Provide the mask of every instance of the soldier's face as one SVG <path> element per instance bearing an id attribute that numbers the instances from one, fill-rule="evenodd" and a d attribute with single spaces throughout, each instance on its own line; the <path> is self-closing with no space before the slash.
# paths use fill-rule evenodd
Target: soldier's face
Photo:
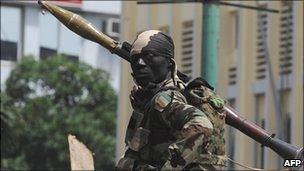
<path id="1" fill-rule="evenodd" d="M 155 83 L 159 83 L 165 80 L 170 72 L 170 62 L 167 58 L 160 56 L 153 55 L 152 53 L 147 52 L 143 52 L 138 54 L 133 54 L 131 57 L 131 62 L 130 60 L 132 71 L 133 71 L 132 75 L 140 86 L 144 87 L 150 82 Z"/>

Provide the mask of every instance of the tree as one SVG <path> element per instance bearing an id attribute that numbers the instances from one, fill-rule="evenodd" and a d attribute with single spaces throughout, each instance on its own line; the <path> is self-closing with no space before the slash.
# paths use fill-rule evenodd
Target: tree
<path id="1" fill-rule="evenodd" d="M 7 154 L 1 154 L 1 169 L 70 169 L 68 144 L 67 137 L 69 133 L 75 135 L 81 141 L 95 154 L 94 157 L 95 168 L 107 170 L 114 168 L 116 107 L 117 99 L 116 95 L 109 83 L 109 79 L 108 74 L 99 69 L 93 69 L 92 67 L 81 62 L 74 62 L 60 56 L 55 56 L 44 60 L 37 61 L 30 57 L 23 58 L 17 65 L 6 82 L 6 87 L 5 91 L 1 96 L 1 122 L 8 123 L 4 129 L 1 128 L 1 151 L 4 149 L 3 144 L 7 143 L 6 139 L 11 139 L 15 143 L 13 150 L 9 150 L 3 151 Z M 6 98 L 2 101 L 2 96 Z M 5 119 L 9 117 L 13 119 Z"/>

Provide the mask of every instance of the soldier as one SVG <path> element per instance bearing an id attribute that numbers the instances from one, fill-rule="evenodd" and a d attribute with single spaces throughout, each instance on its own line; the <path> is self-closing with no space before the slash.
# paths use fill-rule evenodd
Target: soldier
<path id="1" fill-rule="evenodd" d="M 207 114 L 208 110 L 202 111 L 188 103 L 184 93 L 185 88 L 185 84 L 177 75 L 176 65 L 174 59 L 174 45 L 171 37 L 157 30 L 149 30 L 141 33 L 133 43 L 131 51 L 131 61 L 132 75 L 136 84 L 131 92 L 130 97 L 131 103 L 134 110 L 129 122 L 126 135 L 125 142 L 128 148 L 124 155 L 117 164 L 117 170 L 213 170 L 222 169 L 226 165 L 223 148 L 217 148 L 211 147 L 215 143 L 213 136 L 214 132 L 218 132 L 218 135 L 223 135 L 222 131 L 215 131 L 214 122 L 216 125 L 216 119 L 211 120 Z M 219 155 L 214 155 L 213 152 L 218 151 L 221 149 Z M 217 126 L 224 123 L 218 122 Z M 217 102 L 212 103 L 216 106 Z"/>

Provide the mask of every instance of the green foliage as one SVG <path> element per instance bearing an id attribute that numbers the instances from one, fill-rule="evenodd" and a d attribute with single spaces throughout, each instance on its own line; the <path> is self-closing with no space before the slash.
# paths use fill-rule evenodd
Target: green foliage
<path id="1" fill-rule="evenodd" d="M 108 75 L 101 70 L 95 69 L 81 62 L 77 63 L 59 56 L 55 56 L 44 60 L 37 61 L 30 57 L 25 57 L 20 61 L 12 72 L 6 83 L 5 93 L 1 93 L 1 169 L 70 169 L 69 156 L 69 151 L 67 138 L 68 134 L 73 134 L 81 141 L 95 154 L 94 157 L 95 168 L 107 170 L 113 169 L 114 165 L 115 143 L 115 122 L 116 104 L 117 98 L 115 93 L 108 82 Z"/>

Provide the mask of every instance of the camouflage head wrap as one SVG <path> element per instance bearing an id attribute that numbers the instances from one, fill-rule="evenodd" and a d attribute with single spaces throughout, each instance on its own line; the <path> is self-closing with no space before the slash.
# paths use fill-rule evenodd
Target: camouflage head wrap
<path id="1" fill-rule="evenodd" d="M 147 30 L 149 31 L 145 31 L 138 35 L 137 39 L 133 43 L 131 51 L 131 55 L 140 53 L 145 52 L 149 52 L 155 55 L 162 56 L 168 58 L 174 58 L 174 45 L 173 41 L 171 37 L 157 30 Z"/>
<path id="2" fill-rule="evenodd" d="M 173 66 L 172 69 L 172 75 L 171 77 L 176 85 L 177 85 L 176 81 L 178 80 L 177 71 L 177 67 L 174 58 L 174 44 L 172 38 L 166 34 L 158 30 L 148 30 L 139 34 L 135 40 L 132 45 L 131 52 L 131 59 L 133 55 L 141 53 L 148 52 L 158 56 L 162 56 L 168 58 L 171 62 Z"/>

